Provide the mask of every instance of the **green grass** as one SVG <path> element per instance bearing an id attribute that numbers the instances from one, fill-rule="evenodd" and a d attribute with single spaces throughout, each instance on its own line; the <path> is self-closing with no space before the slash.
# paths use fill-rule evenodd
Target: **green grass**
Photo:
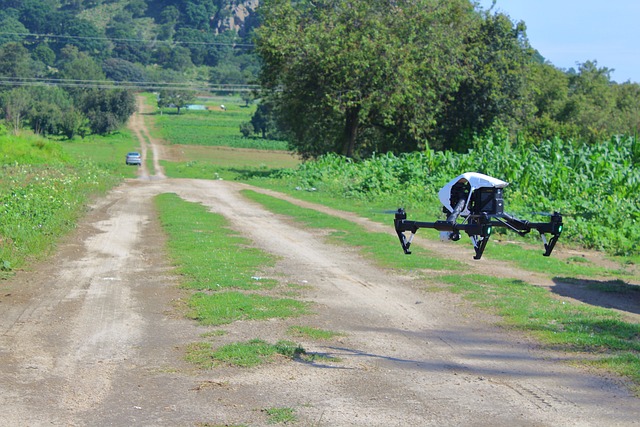
<path id="1" fill-rule="evenodd" d="M 502 243 L 498 244 L 490 241 L 485 252 L 486 256 L 491 258 L 510 262 L 519 268 L 529 271 L 544 273 L 551 275 L 570 275 L 591 277 L 596 276 L 610 276 L 621 275 L 625 276 L 631 274 L 625 270 L 623 265 L 616 269 L 611 269 L 592 264 L 582 258 L 576 259 L 576 258 L 564 260 L 554 256 L 553 254 L 549 257 L 543 257 L 543 244 L 539 241 L 539 249 L 532 249 L 530 244 L 525 245 L 512 243 Z"/>
<path id="2" fill-rule="evenodd" d="M 208 369 L 222 364 L 241 367 L 252 367 L 273 361 L 276 355 L 283 356 L 290 359 L 294 359 L 299 357 L 306 352 L 301 346 L 289 341 L 279 341 L 275 344 L 271 344 L 261 339 L 254 339 L 247 342 L 233 343 L 215 349 L 208 343 L 196 343 L 189 346 L 186 356 L 186 360 L 197 365 L 203 369 Z"/>
<path id="3" fill-rule="evenodd" d="M 92 135 L 82 139 L 78 138 L 71 141 L 65 141 L 61 142 L 64 152 L 79 160 L 83 164 L 90 162 L 107 171 L 114 175 L 129 178 L 135 178 L 137 175 L 137 167 L 133 166 L 126 166 L 125 161 L 126 153 L 132 151 L 140 151 L 140 144 L 130 132 L 126 128 L 107 136 Z"/>
<path id="4" fill-rule="evenodd" d="M 224 103 L 227 111 L 215 110 L 204 111 L 188 110 L 181 110 L 181 114 L 176 114 L 176 109 L 163 109 L 162 114 L 155 114 L 155 126 L 153 131 L 154 135 L 172 144 L 187 145 L 224 146 L 238 148 L 249 148 L 263 150 L 279 150 L 286 151 L 289 147 L 285 141 L 270 140 L 261 138 L 244 138 L 240 132 L 240 124 L 250 121 L 256 106 L 244 107 L 240 98 L 236 98 Z"/>
<path id="5" fill-rule="evenodd" d="M 393 268 L 446 270 L 463 268 L 462 263 L 437 257 L 432 252 L 424 250 L 420 256 L 406 256 L 402 251 L 398 240 L 396 236 L 384 233 L 373 233 L 350 221 L 342 219 L 311 209 L 303 208 L 286 201 L 249 190 L 245 190 L 241 193 L 251 199 L 262 204 L 268 209 L 274 212 L 292 217 L 300 224 L 311 229 L 323 229 L 332 230 L 329 236 L 331 241 L 346 245 L 357 247 L 363 255 L 373 258 L 378 263 L 383 266 Z"/>
<path id="6" fill-rule="evenodd" d="M 625 321 L 620 314 L 612 310 L 577 303 L 552 297 L 547 290 L 516 280 L 477 275 L 448 275 L 439 277 L 437 281 L 450 285 L 450 291 L 462 294 L 479 306 L 494 312 L 502 317 L 506 325 L 532 334 L 547 346 L 569 352 L 575 352 L 578 359 L 628 377 L 640 387 L 640 325 Z M 579 356 L 588 353 L 588 357 Z"/>
<path id="7" fill-rule="evenodd" d="M 47 255 L 54 247 L 59 238 L 71 230 L 93 196 L 102 194 L 120 181 L 120 177 L 111 170 L 89 161 L 78 161 L 57 142 L 34 136 L 22 136 L 0 135 L 0 157 L 3 162 L 0 172 L 0 262 L 0 276 L 10 275 L 12 270 L 22 268 L 32 260 Z"/>
<path id="8" fill-rule="evenodd" d="M 290 423 L 298 421 L 292 408 L 268 408 L 263 411 L 268 415 L 268 424 Z"/>
<path id="9" fill-rule="evenodd" d="M 204 325 L 210 325 L 214 326 L 232 323 L 241 320 L 263 320 L 279 318 L 297 317 L 308 313 L 308 304 L 297 300 L 286 298 L 277 298 L 239 292 L 229 291 L 210 294 L 200 292 L 193 295 L 190 299 L 188 304 L 190 309 L 187 316 Z"/>
<path id="10" fill-rule="evenodd" d="M 236 289 L 254 290 L 274 287 L 278 281 L 271 279 L 257 279 L 262 268 L 274 265 L 276 258 L 256 248 L 252 248 L 249 241 L 230 228 L 228 223 L 222 215 L 211 213 L 203 205 L 186 202 L 174 194 L 161 194 L 156 199 L 156 204 L 160 212 L 160 220 L 163 227 L 169 235 L 168 250 L 177 267 L 177 272 L 182 275 L 182 284 L 186 287 L 199 290 L 218 290 L 231 288 Z"/>

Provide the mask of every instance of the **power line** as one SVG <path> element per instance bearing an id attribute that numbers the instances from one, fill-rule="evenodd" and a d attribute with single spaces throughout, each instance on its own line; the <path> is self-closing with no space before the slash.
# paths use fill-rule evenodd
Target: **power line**
<path id="1" fill-rule="evenodd" d="M 91 80 L 69 79 L 45 78 L 21 78 L 0 76 L 0 85 L 18 86 L 25 87 L 42 87 L 53 86 L 77 88 L 112 89 L 153 90 L 182 90 L 198 92 L 202 91 L 217 92 L 247 92 L 261 89 L 259 85 L 241 84 L 188 83 L 178 82 L 152 82 L 130 81 Z"/>
<path id="2" fill-rule="evenodd" d="M 174 41 L 151 39 L 125 38 L 94 37 L 88 36 L 57 35 L 53 34 L 16 33 L 12 32 L 0 32 L 0 36 L 5 35 L 36 38 L 70 39 L 103 41 L 120 42 L 143 42 L 147 44 L 163 44 L 186 45 L 194 45 L 215 46 L 241 48 L 254 48 L 255 44 L 243 43 L 206 42 L 190 41 Z"/>

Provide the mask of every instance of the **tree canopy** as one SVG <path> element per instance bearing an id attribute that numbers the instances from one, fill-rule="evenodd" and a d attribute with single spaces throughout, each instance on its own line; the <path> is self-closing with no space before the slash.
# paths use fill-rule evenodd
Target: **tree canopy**
<path id="1" fill-rule="evenodd" d="M 262 24 L 256 31 L 257 51 L 263 62 L 260 79 L 264 91 L 262 95 L 277 126 L 286 134 L 292 149 L 306 157 L 314 157 L 331 151 L 354 157 L 363 157 L 375 152 L 400 152 L 417 150 L 426 146 L 463 151 L 471 147 L 473 136 L 499 126 L 525 138 L 567 136 L 591 140 L 612 132 L 638 132 L 637 120 L 630 118 L 640 102 L 626 86 L 614 91 L 608 70 L 588 60 L 576 71 L 564 72 L 544 62 L 528 42 L 525 23 L 512 21 L 507 15 L 476 10 L 474 2 L 466 0 L 375 0 L 360 2 L 345 0 L 265 0 L 260 8 Z"/>

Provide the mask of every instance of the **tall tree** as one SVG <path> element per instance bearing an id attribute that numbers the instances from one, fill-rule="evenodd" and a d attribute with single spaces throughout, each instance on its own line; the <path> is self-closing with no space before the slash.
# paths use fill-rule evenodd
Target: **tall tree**
<path id="1" fill-rule="evenodd" d="M 23 127 L 25 119 L 31 105 L 31 97 L 28 90 L 25 88 L 19 87 L 6 92 L 5 92 L 0 95 L 0 107 L 4 113 L 5 121 L 14 134 L 19 134 Z"/>
<path id="2" fill-rule="evenodd" d="M 160 91 L 158 98 L 158 108 L 169 107 L 173 107 L 177 109 L 177 114 L 180 114 L 180 110 L 190 104 L 194 102 L 195 98 L 195 92 L 187 90 L 171 89 L 165 89 Z"/>
<path id="3" fill-rule="evenodd" d="M 615 95 L 611 88 L 612 84 L 610 76 L 613 70 L 603 67 L 598 67 L 597 61 L 588 61 L 579 65 L 578 73 L 570 76 L 569 83 L 570 96 L 569 107 L 565 120 L 574 123 L 579 129 L 582 137 L 592 143 L 607 137 L 611 121 L 615 119 Z"/>
<path id="4" fill-rule="evenodd" d="M 467 0 L 375 0 L 364 2 L 344 0 L 291 1 L 285 0 L 267 0 L 261 7 L 263 25 L 257 31 L 257 49 L 263 61 L 261 82 L 274 106 L 274 111 L 281 126 L 290 136 L 292 147 L 304 156 L 315 156 L 331 151 L 353 156 L 373 151 L 419 148 L 432 133 L 438 113 L 447 102 L 447 95 L 456 85 L 460 74 L 462 54 L 461 34 L 472 16 L 473 8 Z"/>
<path id="5" fill-rule="evenodd" d="M 5 78 L 9 77 L 16 78 L 25 78 L 34 76 L 32 65 L 34 65 L 29 52 L 21 43 L 11 42 L 0 46 L 0 76 Z"/>
<path id="6" fill-rule="evenodd" d="M 530 49 L 526 35 L 526 28 L 523 22 L 514 24 L 507 15 L 486 13 L 469 30 L 465 37 L 465 77 L 452 98 L 442 122 L 441 139 L 444 148 L 466 150 L 471 144 L 473 134 L 481 133 L 498 121 L 513 130 L 530 119 L 535 110 L 528 93 L 527 78 L 530 72 L 529 68 L 533 63 L 534 50 Z"/>

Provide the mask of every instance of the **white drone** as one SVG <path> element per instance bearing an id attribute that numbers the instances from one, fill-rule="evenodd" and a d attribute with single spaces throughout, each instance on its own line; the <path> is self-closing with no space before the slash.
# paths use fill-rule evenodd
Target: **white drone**
<path id="1" fill-rule="evenodd" d="M 430 222 L 410 221 L 406 219 L 406 212 L 401 207 L 396 211 L 394 223 L 396 231 L 405 254 L 411 254 L 409 249 L 414 236 L 419 228 L 431 228 L 441 231 L 441 239 L 456 241 L 460 239 L 460 231 L 467 233 L 473 242 L 476 260 L 481 258 L 492 231 L 492 227 L 505 227 L 521 235 L 525 235 L 534 229 L 540 233 L 545 249 L 544 256 L 549 256 L 562 232 L 563 227 L 562 214 L 555 212 L 550 216 L 550 221 L 545 223 L 534 223 L 516 218 L 504 211 L 503 189 L 508 186 L 507 182 L 477 172 L 467 172 L 455 178 L 448 183 L 439 191 L 438 195 L 443 207 L 443 212 L 447 215 L 447 219 L 443 221 Z M 408 237 L 404 234 L 408 231 L 412 234 Z M 550 234 L 551 238 L 547 240 L 546 234 Z"/>

